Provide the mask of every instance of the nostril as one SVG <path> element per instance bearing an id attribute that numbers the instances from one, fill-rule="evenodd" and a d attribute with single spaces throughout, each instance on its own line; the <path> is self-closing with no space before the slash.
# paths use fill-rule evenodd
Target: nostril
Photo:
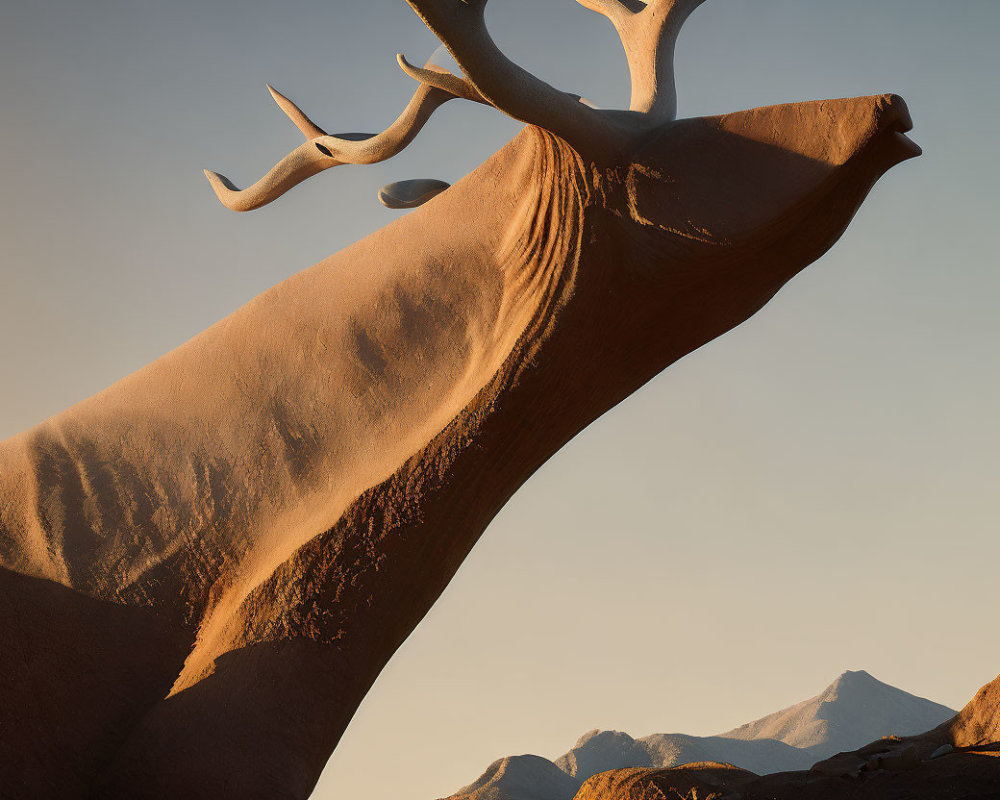
<path id="1" fill-rule="evenodd" d="M 333 153 L 326 147 L 319 143 L 314 144 L 318 150 L 324 155 L 328 157 L 333 157 Z"/>
<path id="2" fill-rule="evenodd" d="M 913 129 L 913 121 L 906 103 L 900 95 L 890 94 L 883 97 L 883 108 L 886 112 L 888 126 L 891 130 L 906 133 Z"/>

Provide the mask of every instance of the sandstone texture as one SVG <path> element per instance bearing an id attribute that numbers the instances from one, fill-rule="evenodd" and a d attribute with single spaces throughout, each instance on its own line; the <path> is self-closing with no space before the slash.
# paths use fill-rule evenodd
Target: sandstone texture
<path id="1" fill-rule="evenodd" d="M 448 190 L 428 182 L 391 189 L 389 203 L 421 206 L 385 228 L 277 285 L 182 346 L 97 395 L 0 445 L 0 577 L 7 589 L 0 607 L 3 794 L 10 798 L 306 798 L 359 704 L 391 656 L 432 606 L 493 517 L 524 481 L 573 436 L 673 363 L 748 319 L 839 239 L 876 180 L 920 151 L 904 134 L 911 126 L 906 104 L 894 94 L 794 104 L 677 121 L 672 58 L 680 26 L 701 0 L 584 1 L 608 17 L 624 42 L 634 78 L 630 111 L 596 109 L 519 68 L 502 54 L 486 30 L 483 0 L 410 0 L 410 5 L 453 54 L 463 75 L 399 62 L 420 87 L 401 116 L 381 134 L 326 134 L 282 94 L 271 94 L 307 139 L 245 193 L 215 172 L 208 176 L 219 198 L 233 210 L 257 209 L 324 168 L 383 160 L 404 148 L 441 103 L 458 98 L 489 104 L 527 125 L 513 141 Z"/>

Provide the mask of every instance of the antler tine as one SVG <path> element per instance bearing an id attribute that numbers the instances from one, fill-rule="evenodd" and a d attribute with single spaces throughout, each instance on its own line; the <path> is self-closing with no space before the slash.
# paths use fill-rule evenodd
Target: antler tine
<path id="1" fill-rule="evenodd" d="M 267 88 L 276 103 L 308 140 L 327 135 L 325 131 L 314 123 L 295 103 L 268 84 Z"/>
<path id="2" fill-rule="evenodd" d="M 562 138 L 582 154 L 591 154 L 596 158 L 607 157 L 615 153 L 622 144 L 621 131 L 611 118 L 580 102 L 579 98 L 556 89 L 509 60 L 494 43 L 486 28 L 484 16 L 486 0 L 406 0 L 415 12 L 448 49 L 468 79 L 468 83 L 491 105 L 517 120 L 545 129 Z"/>
<path id="3" fill-rule="evenodd" d="M 317 126 L 290 100 L 269 86 L 269 90 L 279 106 L 306 137 L 307 141 L 278 162 L 265 176 L 247 189 L 240 190 L 226 177 L 207 169 L 205 173 L 220 202 L 233 211 L 246 211 L 256 209 L 274 200 L 302 181 L 329 168 L 346 164 L 370 164 L 386 160 L 398 154 L 415 138 L 437 108 L 456 97 L 476 98 L 469 96 L 474 90 L 469 86 L 460 86 L 461 79 L 441 71 L 429 62 L 423 69 L 411 67 L 420 77 L 421 83 L 406 108 L 392 124 L 380 134 L 344 133 L 330 136 Z M 441 77 L 432 84 L 424 80 L 425 74 Z"/>
<path id="4" fill-rule="evenodd" d="M 402 70 L 413 79 L 425 85 L 436 87 L 456 96 L 482 104 L 491 105 L 470 82 L 434 66 L 428 62 L 428 67 L 420 68 L 413 65 L 401 54 L 397 54 L 397 60 Z"/>
<path id="5" fill-rule="evenodd" d="M 590 10 L 609 18 L 614 22 L 626 16 L 637 12 L 644 8 L 645 4 L 636 0 L 632 0 L 629 3 L 624 0 L 576 0 L 577 3 Z"/>
<path id="6" fill-rule="evenodd" d="M 674 54 L 676 41 L 682 25 L 690 15 L 705 0 L 650 0 L 644 3 L 639 0 L 575 0 L 581 5 L 605 16 L 611 21 L 619 35 L 627 56 L 631 75 L 632 91 L 630 110 L 646 114 L 660 121 L 671 120 L 676 117 L 676 90 L 674 72 Z"/>

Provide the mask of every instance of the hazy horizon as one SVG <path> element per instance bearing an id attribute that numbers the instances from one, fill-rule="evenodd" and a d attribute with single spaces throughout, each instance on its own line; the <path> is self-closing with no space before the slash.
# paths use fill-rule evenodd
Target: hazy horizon
<path id="1" fill-rule="evenodd" d="M 903 690 L 959 709 L 1000 670 L 1000 641 L 989 635 L 998 543 L 1000 281 L 992 239 L 999 205 L 996 198 L 1000 5 L 994 1 L 708 0 L 689 21 L 677 49 L 680 114 L 692 117 L 775 103 L 892 92 L 907 98 L 925 156 L 893 169 L 877 186 L 842 241 L 751 321 L 683 360 L 570 442 L 503 509 L 434 609 L 392 660 L 361 707 L 313 795 L 319 800 L 362 793 L 374 800 L 441 798 L 476 778 L 493 759 L 520 752 L 557 757 L 589 728 L 711 735 L 813 696 L 846 669 L 862 669 Z M 274 284 L 397 218 L 375 200 L 380 185 L 409 178 L 458 179 L 508 140 L 520 126 L 492 110 L 458 102 L 445 106 L 404 154 L 382 165 L 330 169 L 261 211 L 239 216 L 221 208 L 200 171 L 207 166 L 246 186 L 301 141 L 263 86 L 268 81 L 333 130 L 378 130 L 394 119 L 414 89 L 393 61 L 397 51 L 421 62 L 438 44 L 402 0 L 377 0 L 344 8 L 312 0 L 275 4 L 42 0 L 0 12 L 0 138 L 0 377 L 0 440 L 32 426 L 159 357 Z M 628 76 L 618 40 L 605 21 L 569 0 L 492 0 L 487 15 L 496 40 L 512 59 L 564 90 L 580 92 L 604 108 L 627 104 Z"/>

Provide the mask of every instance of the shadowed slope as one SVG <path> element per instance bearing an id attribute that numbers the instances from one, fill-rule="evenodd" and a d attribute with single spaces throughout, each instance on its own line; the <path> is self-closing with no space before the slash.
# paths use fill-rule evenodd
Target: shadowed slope
<path id="1" fill-rule="evenodd" d="M 7 798 L 77 798 L 89 794 L 94 772 L 109 763 L 148 709 L 166 695 L 189 650 L 195 632 L 170 623 L 154 611 L 93 600 L 51 581 L 25 576 L 0 568 L 0 711 L 0 796 Z"/>

